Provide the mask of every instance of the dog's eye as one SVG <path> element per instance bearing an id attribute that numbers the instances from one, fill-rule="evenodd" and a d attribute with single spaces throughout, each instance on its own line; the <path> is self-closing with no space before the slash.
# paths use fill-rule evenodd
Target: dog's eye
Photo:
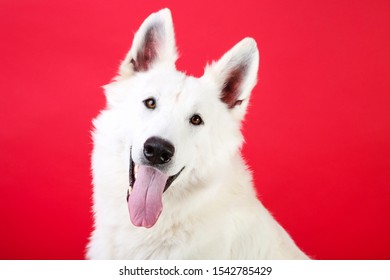
<path id="1" fill-rule="evenodd" d="M 195 114 L 190 118 L 190 123 L 194 125 L 199 125 L 203 124 L 203 120 L 202 119 L 199 115 Z"/>
<path id="2" fill-rule="evenodd" d="M 143 102 L 148 109 L 155 109 L 156 107 L 156 100 L 153 98 L 149 98 L 143 101 Z"/>

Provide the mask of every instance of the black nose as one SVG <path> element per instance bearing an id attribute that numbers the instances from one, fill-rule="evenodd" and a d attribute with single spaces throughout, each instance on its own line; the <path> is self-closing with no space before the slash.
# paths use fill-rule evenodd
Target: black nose
<path id="1" fill-rule="evenodd" d="M 161 138 L 157 137 L 149 137 L 144 144 L 144 148 L 143 152 L 145 157 L 148 161 L 154 165 L 161 164 L 165 164 L 169 162 L 173 156 L 175 151 L 175 149 L 173 145 L 169 142 Z"/>

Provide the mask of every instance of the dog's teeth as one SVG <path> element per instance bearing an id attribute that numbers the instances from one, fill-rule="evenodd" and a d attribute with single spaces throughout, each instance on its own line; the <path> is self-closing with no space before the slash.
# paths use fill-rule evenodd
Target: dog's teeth
<path id="1" fill-rule="evenodd" d="M 138 169 L 139 171 L 139 165 L 135 165 L 134 168 L 134 178 L 137 179 Z"/>
<path id="2" fill-rule="evenodd" d="M 129 187 L 127 193 L 127 197 L 126 198 L 128 203 L 129 199 L 130 195 L 131 195 L 132 189 L 133 188 Z"/>

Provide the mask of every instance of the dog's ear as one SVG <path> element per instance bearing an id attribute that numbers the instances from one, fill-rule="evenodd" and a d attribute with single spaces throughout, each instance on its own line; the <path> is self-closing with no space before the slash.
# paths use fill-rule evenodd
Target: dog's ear
<path id="1" fill-rule="evenodd" d="M 245 38 L 237 44 L 222 57 L 219 61 L 215 62 L 210 66 L 206 67 L 204 76 L 216 82 L 220 96 L 220 100 L 225 103 L 228 108 L 240 119 L 244 116 L 248 103 L 251 92 L 257 81 L 257 76 L 259 64 L 259 54 L 256 42 L 251 38 Z"/>
<path id="2" fill-rule="evenodd" d="M 172 19 L 170 10 L 166 8 L 150 15 L 142 24 L 139 29 L 135 34 L 131 48 L 123 62 L 121 64 L 119 70 L 119 78 L 129 77 L 135 72 L 142 72 L 147 71 L 157 64 L 163 63 L 167 63 L 171 66 L 174 66 L 177 58 L 177 54 Z"/>

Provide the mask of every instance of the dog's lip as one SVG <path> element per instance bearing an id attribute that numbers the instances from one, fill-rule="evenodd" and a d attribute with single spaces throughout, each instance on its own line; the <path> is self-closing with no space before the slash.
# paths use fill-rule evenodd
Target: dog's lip
<path id="1" fill-rule="evenodd" d="M 127 201 L 128 201 L 130 194 L 130 189 L 132 189 L 136 179 L 135 180 L 134 167 L 137 166 L 134 162 L 132 158 L 132 152 L 131 154 L 132 149 L 130 149 L 130 155 L 129 174 L 129 188 L 127 192 Z M 179 172 L 173 175 L 168 177 L 166 184 L 164 188 L 163 193 L 168 190 L 168 189 L 171 185 L 177 178 L 181 173 L 184 170 L 185 166 L 183 166 Z"/>
<path id="2" fill-rule="evenodd" d="M 186 167 L 182 167 L 182 168 L 179 172 L 174 175 L 170 176 L 169 177 L 167 181 L 166 185 L 163 191 L 163 193 L 168 189 L 173 182 L 174 182 L 184 169 Z"/>

